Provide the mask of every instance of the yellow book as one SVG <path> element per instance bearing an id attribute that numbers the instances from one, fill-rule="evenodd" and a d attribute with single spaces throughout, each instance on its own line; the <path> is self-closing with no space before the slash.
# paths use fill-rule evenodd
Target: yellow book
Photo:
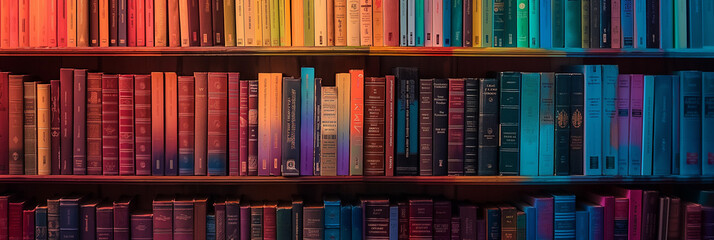
<path id="1" fill-rule="evenodd" d="M 292 46 L 304 46 L 304 34 L 303 5 L 305 0 L 291 0 L 291 11 L 292 23 L 291 27 L 292 39 Z"/>
<path id="2" fill-rule="evenodd" d="M 271 1 L 273 0 L 261 0 L 261 27 L 263 46 L 270 46 L 272 45 L 271 38 L 271 13 L 270 15 Z"/>
<path id="3" fill-rule="evenodd" d="M 180 38 L 180 46 L 182 47 L 186 47 L 190 46 L 190 40 L 189 25 L 188 18 L 189 20 L 188 1 L 190 0 L 179 0 L 179 16 Z"/>
<path id="4" fill-rule="evenodd" d="M 66 0 L 66 13 L 67 35 L 67 47 L 77 47 L 77 42 L 76 40 L 77 36 L 77 16 L 76 12 L 77 8 L 77 0 Z M 19 1 L 22 2 L 24 1 Z"/>
<path id="5" fill-rule="evenodd" d="M 283 8 L 281 8 L 281 14 L 280 12 L 281 20 L 281 24 L 280 28 L 281 32 L 281 46 L 291 46 L 292 41 L 291 30 L 292 32 L 291 22 L 292 24 L 291 13 L 291 0 L 280 0 L 283 4 Z"/>
<path id="6" fill-rule="evenodd" d="M 77 0 L 76 4 L 76 47 L 88 47 L 89 45 L 89 0 Z"/>
<path id="7" fill-rule="evenodd" d="M 37 142 L 38 150 L 37 154 L 38 164 L 37 162 L 38 170 L 38 175 L 49 175 L 51 172 L 51 147 L 50 124 L 51 119 L 50 108 L 50 84 L 37 84 Z"/>
<path id="8" fill-rule="evenodd" d="M 266 1 L 270 1 L 268 0 L 253 0 L 255 4 L 254 5 L 254 26 L 254 37 L 255 45 L 253 46 L 263 46 L 263 26 L 264 20 L 262 16 L 263 14 L 263 2 Z"/>
<path id="9" fill-rule="evenodd" d="M 99 23 L 100 21 L 99 27 L 100 47 L 108 47 L 109 45 L 109 23 L 108 18 L 109 18 L 108 14 L 109 6 L 109 0 L 99 0 Z"/>
<path id="10" fill-rule="evenodd" d="M 257 18 L 256 19 L 258 9 L 256 8 L 258 1 L 256 0 L 245 0 L 245 10 L 244 12 L 245 16 L 244 20 L 245 27 L 244 32 L 245 30 L 245 46 L 258 46 L 256 38 L 256 34 Z"/>
<path id="11" fill-rule="evenodd" d="M 334 46 L 347 46 L 347 27 L 346 23 L 347 17 L 347 0 L 334 0 Z"/>
<path id="12" fill-rule="evenodd" d="M 245 19 L 248 18 L 244 15 L 246 14 L 245 5 L 251 0 L 235 0 L 235 14 L 236 20 L 235 18 L 236 25 L 235 23 L 236 31 L 236 46 L 245 46 L 245 27 L 246 29 L 245 23 L 246 23 Z"/>
<path id="13" fill-rule="evenodd" d="M 482 1 L 484 0 L 474 0 L 473 5 L 472 3 L 473 9 L 473 19 L 472 23 L 473 27 L 472 36 L 472 41 L 473 47 L 482 47 L 481 37 L 482 31 Z"/>

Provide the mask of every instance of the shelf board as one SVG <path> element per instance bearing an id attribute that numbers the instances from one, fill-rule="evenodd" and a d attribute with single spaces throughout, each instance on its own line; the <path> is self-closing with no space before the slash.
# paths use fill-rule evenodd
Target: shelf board
<path id="1" fill-rule="evenodd" d="M 578 48 L 548 49 L 513 48 L 478 48 L 456 47 L 80 47 L 76 48 L 33 48 L 11 49 L 0 49 L 0 56 L 128 56 L 263 56 L 418 56 L 491 57 L 568 57 L 587 58 L 591 57 L 640 58 L 714 58 L 714 48 L 706 49 L 582 49 Z"/>
<path id="2" fill-rule="evenodd" d="M 376 176 L 347 176 L 331 177 L 319 176 L 297 177 L 217 176 L 100 176 L 84 175 L 80 176 L 72 175 L 51 175 L 47 176 L 27 175 L 0 175 L 0 183 L 8 184 L 13 183 L 17 184 L 30 183 L 55 184 L 128 184 L 167 185 L 184 184 L 199 185 L 203 184 L 220 185 L 252 185 L 275 184 L 308 184 L 325 185 L 348 184 L 412 184 L 435 185 L 491 185 L 495 186 L 506 185 L 564 185 L 627 184 L 714 184 L 714 176 L 630 176 L 626 177 L 616 176 L 539 176 L 535 177 L 517 176 L 403 176 L 396 177 Z"/>

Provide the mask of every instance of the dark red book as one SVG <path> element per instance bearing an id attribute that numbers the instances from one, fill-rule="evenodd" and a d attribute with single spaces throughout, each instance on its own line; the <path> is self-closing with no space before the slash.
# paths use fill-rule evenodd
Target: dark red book
<path id="1" fill-rule="evenodd" d="M 240 162 L 240 176 L 244 176 L 248 175 L 248 111 L 249 113 L 248 104 L 248 88 L 249 81 L 240 81 L 239 109 L 240 125 L 239 134 L 240 141 L 239 139 L 240 150 L 239 148 Z"/>
<path id="2" fill-rule="evenodd" d="M 224 19 L 223 0 L 212 0 L 212 24 L 214 37 L 213 44 L 215 46 L 224 46 Z"/>
<path id="3" fill-rule="evenodd" d="M 98 47 L 99 45 L 99 0 L 90 0 L 89 3 L 90 4 L 89 9 L 89 35 L 90 39 L 89 44 L 90 47 Z"/>
<path id="4" fill-rule="evenodd" d="M 410 218 L 409 220 L 410 214 L 410 210 L 408 202 L 404 201 L 401 201 L 397 203 L 398 213 L 398 235 L 397 235 L 399 240 L 408 240 L 410 236 L 410 224 L 409 226 Z"/>
<path id="5" fill-rule="evenodd" d="M 96 211 L 96 235 L 98 240 L 113 240 L 113 226 L 114 226 L 113 222 L 114 216 L 112 203 L 103 203 L 98 205 Z"/>
<path id="6" fill-rule="evenodd" d="M 221 201 L 219 202 L 215 202 L 213 206 L 214 208 L 215 216 L 215 220 L 216 222 L 215 227 L 216 239 L 225 239 L 226 233 L 226 206 L 225 202 Z"/>
<path id="7" fill-rule="evenodd" d="M 448 103 L 449 107 L 448 122 L 449 123 L 448 128 L 448 175 L 463 175 L 464 149 L 464 126 L 465 120 L 464 116 L 465 110 L 464 79 L 460 78 L 451 78 L 449 81 L 449 99 Z"/>
<path id="8" fill-rule="evenodd" d="M 152 232 L 153 228 L 152 225 L 152 221 L 153 215 L 149 213 L 150 214 L 131 214 L 131 240 L 151 240 L 153 236 L 152 237 Z"/>
<path id="9" fill-rule="evenodd" d="M 8 233 L 8 225 L 9 221 L 8 218 L 9 204 L 10 196 L 8 195 L 0 195 L 0 235 L 3 239 L 7 239 Z"/>
<path id="10" fill-rule="evenodd" d="M 131 197 L 123 197 L 119 200 L 114 202 L 114 217 L 113 221 L 114 227 L 114 239 L 120 240 L 121 239 L 129 239 L 130 235 L 130 210 L 132 203 Z"/>
<path id="11" fill-rule="evenodd" d="M 151 72 L 151 95 L 152 117 L 152 143 L 151 147 L 152 163 L 152 175 L 164 175 L 164 161 L 165 155 L 164 151 L 165 147 L 164 138 L 164 95 L 164 78 L 162 72 Z"/>
<path id="12" fill-rule="evenodd" d="M 179 0 L 168 0 L 167 6 L 168 26 L 168 39 L 170 47 L 180 47 L 180 39 L 181 41 L 180 32 L 180 28 L 179 5 Z"/>
<path id="13" fill-rule="evenodd" d="M 681 221 L 682 227 L 681 229 L 682 233 L 681 239 L 686 240 L 690 240 L 701 239 L 702 229 L 702 207 L 700 204 L 688 202 L 689 203 L 684 203 L 683 210 L 682 212 L 683 216 Z"/>
<path id="14" fill-rule="evenodd" d="M 385 78 L 369 77 L 365 79 L 364 88 L 364 131 L 364 175 L 369 176 L 383 176 L 385 172 L 385 163 L 384 159 L 385 149 L 385 114 Z"/>
<path id="15" fill-rule="evenodd" d="M 165 158 L 164 165 L 165 169 L 164 174 L 168 176 L 176 176 L 178 173 L 178 95 L 178 82 L 176 73 L 170 72 L 165 72 L 165 90 L 164 94 L 165 100 L 164 102 L 165 106 L 164 110 L 165 112 Z"/>
<path id="16" fill-rule="evenodd" d="M 409 200 L 408 205 L 409 210 L 408 217 L 408 224 L 409 234 L 408 239 L 419 238 L 428 238 L 432 236 L 434 231 L 434 225 L 433 221 L 434 213 L 434 205 L 432 199 L 412 199 L 414 200 Z"/>
<path id="17" fill-rule="evenodd" d="M 12 201 L 9 203 L 8 220 L 9 224 L 8 225 L 8 239 L 14 239 L 16 240 L 23 239 L 23 229 L 22 225 L 23 221 L 23 210 L 25 205 L 25 201 Z"/>
<path id="18" fill-rule="evenodd" d="M 266 203 L 263 208 L 263 240 L 277 240 L 277 226 L 276 219 L 277 203 Z"/>
<path id="19" fill-rule="evenodd" d="M 258 109 L 258 80 L 249 80 L 248 95 L 248 139 L 248 176 L 258 176 L 258 163 L 257 159 L 258 151 L 258 115 L 257 117 Z"/>
<path id="20" fill-rule="evenodd" d="M 119 175 L 119 108 L 118 85 L 118 75 L 108 75 L 103 75 L 102 88 L 102 163 L 103 175 Z"/>
<path id="21" fill-rule="evenodd" d="M 199 240 L 205 240 L 207 232 L 206 231 L 207 201 L 207 197 L 198 197 L 193 199 L 193 214 L 194 214 L 193 218 L 194 222 L 193 223 L 194 239 Z"/>
<path id="22" fill-rule="evenodd" d="M 363 228 L 365 239 L 387 239 L 389 236 L 389 199 L 361 199 L 361 205 L 363 212 L 364 230 Z"/>
<path id="23" fill-rule="evenodd" d="M 136 45 L 137 35 L 136 28 L 137 30 L 136 17 L 136 2 L 140 0 L 127 0 L 127 20 L 128 18 L 127 25 L 127 45 L 130 47 L 135 47 Z"/>
<path id="24" fill-rule="evenodd" d="M 9 88 L 8 99 L 9 104 L 8 111 L 8 119 L 9 125 L 8 129 L 9 146 L 9 164 L 9 174 L 16 175 L 20 175 L 24 174 L 24 150 L 23 146 L 24 132 L 24 81 L 26 76 L 22 75 L 10 75 L 9 77 L 8 90 Z"/>
<path id="25" fill-rule="evenodd" d="M 173 237 L 173 198 L 167 197 L 157 197 L 153 202 L 153 219 L 152 223 L 153 227 L 153 239 L 158 240 L 171 240 Z"/>
<path id="26" fill-rule="evenodd" d="M 179 128 L 178 132 L 179 150 L 179 175 L 184 176 L 189 176 L 194 175 L 194 144 L 195 138 L 194 134 L 195 122 L 194 112 L 195 108 L 194 93 L 194 76 L 178 76 L 178 120 Z"/>
<path id="27" fill-rule="evenodd" d="M 198 0 L 199 6 L 199 20 L 200 42 L 200 46 L 213 46 L 213 37 L 214 39 L 212 20 L 213 22 L 212 13 L 212 0 Z"/>
<path id="28" fill-rule="evenodd" d="M 69 175 L 73 174 L 73 146 L 74 140 L 73 135 L 74 131 L 73 128 L 74 124 L 73 120 L 74 106 L 73 102 L 74 98 L 73 93 L 74 95 L 74 69 L 61 68 L 60 71 L 60 80 L 62 101 L 61 110 L 62 123 L 61 126 L 61 159 L 60 157 L 61 171 L 61 175 Z"/>
<path id="29" fill-rule="evenodd" d="M 90 201 L 80 205 L 79 218 L 79 228 L 80 232 L 79 235 L 81 239 L 97 239 L 96 230 L 96 213 L 97 213 L 96 209 L 98 202 L 94 201 Z"/>
<path id="30" fill-rule="evenodd" d="M 146 46 L 146 23 L 145 12 L 146 14 L 145 6 L 145 2 L 151 2 L 153 1 L 141 0 L 135 0 L 136 8 L 135 20 L 136 24 L 136 46 L 142 47 Z"/>
<path id="31" fill-rule="evenodd" d="M 230 176 L 240 176 L 240 89 L 239 73 L 233 72 L 228 74 L 228 152 L 228 168 Z"/>
<path id="32" fill-rule="evenodd" d="M 459 206 L 459 215 L 461 223 L 460 224 L 460 236 L 465 240 L 476 240 L 478 234 L 476 226 L 477 216 L 478 212 L 478 207 L 468 204 L 463 205 Z"/>
<path id="33" fill-rule="evenodd" d="M 189 38 L 189 46 L 200 46 L 201 42 L 200 37 L 200 31 L 199 8 L 200 10 L 199 0 L 188 0 L 188 16 Z"/>
<path id="34" fill-rule="evenodd" d="M 9 99 L 8 95 L 9 91 L 9 87 L 8 84 L 0 84 L 0 153 L 7 153 L 5 154 L 0 154 L 0 175 L 5 175 L 9 174 L 9 153 L 9 133 Z M 9 83 L 9 72 L 0 72 L 0 83 Z M 2 235 L 1 231 L 0 235 Z"/>
<path id="35" fill-rule="evenodd" d="M 103 137 L 102 127 L 102 73 L 88 73 L 87 78 L 87 83 L 86 88 L 87 92 L 86 121 L 86 134 L 87 138 L 86 143 L 87 174 L 92 175 L 102 175 L 102 135 Z"/>
<path id="36" fill-rule="evenodd" d="M 461 221 L 460 217 L 456 216 L 452 217 L 451 220 L 450 226 L 451 226 L 450 240 L 460 240 L 461 238 Z M 515 237 L 511 239 L 515 239 Z"/>
<path id="37" fill-rule="evenodd" d="M 133 97 L 134 93 L 134 79 L 133 75 L 120 75 L 118 84 L 119 100 L 119 175 L 134 175 L 134 127 L 134 101 Z"/>
<path id="38" fill-rule="evenodd" d="M 152 169 L 151 159 L 152 157 L 152 114 L 151 79 L 150 75 L 135 75 L 134 78 L 134 110 L 135 118 L 134 122 L 135 126 L 135 167 L 136 175 L 145 176 L 151 175 Z M 143 2 L 142 0 L 138 0 L 139 2 Z"/>
<path id="39" fill-rule="evenodd" d="M 22 212 L 22 239 L 25 240 L 34 240 L 35 238 L 34 234 L 35 232 L 35 208 L 36 207 L 32 206 L 28 209 L 24 209 Z"/>
<path id="40" fill-rule="evenodd" d="M 208 114 L 207 118 L 208 122 L 207 151 L 208 156 L 207 163 L 208 175 L 215 176 L 222 176 L 226 175 L 227 154 L 227 124 L 228 118 L 227 114 L 228 104 L 227 74 L 212 72 L 208 74 Z"/>
<path id="41" fill-rule="evenodd" d="M 206 149 L 207 141 L 207 122 L 208 100 L 208 77 L 206 72 L 194 72 L 195 84 L 195 158 L 194 175 L 203 176 L 207 175 L 207 160 L 206 162 L 207 154 Z"/>
<path id="42" fill-rule="evenodd" d="M 251 230 L 251 207 L 249 203 L 245 202 L 243 202 L 240 207 L 240 239 L 250 239 L 251 233 L 250 228 Z M 299 228 L 302 228 L 301 224 Z"/>
<path id="43" fill-rule="evenodd" d="M 61 86 L 59 80 L 51 80 L 51 147 L 51 175 L 60 175 L 61 144 Z"/>
<path id="44" fill-rule="evenodd" d="M 419 82 L 419 156 L 420 160 L 419 171 L 419 175 L 424 176 L 429 176 L 433 175 L 432 168 L 433 164 L 432 157 L 432 121 L 433 109 L 432 105 L 433 99 L 433 83 L 434 79 L 421 79 Z"/>
<path id="45" fill-rule="evenodd" d="M 86 175 L 86 123 L 87 125 L 86 118 L 86 80 L 87 69 L 75 69 L 73 72 L 74 91 L 73 108 L 74 109 L 73 116 L 73 163 L 73 175 Z"/>
<path id="46" fill-rule="evenodd" d="M 434 240 L 449 240 L 451 232 L 450 227 L 451 221 L 451 217 L 452 210 L 450 201 L 434 201 L 433 224 L 433 232 Z"/>
<path id="47" fill-rule="evenodd" d="M 385 78 L 385 146 L 385 176 L 394 176 L 394 168 L 395 134 L 394 136 L 395 102 L 396 98 L 395 93 L 395 77 L 392 75 L 386 75 Z"/>
<path id="48" fill-rule="evenodd" d="M 178 240 L 192 240 L 194 235 L 193 230 L 194 220 L 194 216 L 193 207 L 194 209 L 193 199 L 177 199 L 174 201 L 173 212 L 174 220 L 173 227 L 173 239 Z"/>

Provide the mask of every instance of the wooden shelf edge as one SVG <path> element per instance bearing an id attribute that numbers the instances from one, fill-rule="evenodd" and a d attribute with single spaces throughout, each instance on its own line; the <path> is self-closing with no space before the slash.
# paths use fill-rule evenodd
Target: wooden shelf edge
<path id="1" fill-rule="evenodd" d="M 480 48 L 458 47 L 81 47 L 77 48 L 33 48 L 11 49 L 0 49 L 0 56 L 128 56 L 230 56 L 416 56 L 492 57 L 577 57 L 581 58 L 596 57 L 637 58 L 714 58 L 714 48 L 694 49 L 581 49 L 577 48 L 549 49 L 509 48 Z"/>

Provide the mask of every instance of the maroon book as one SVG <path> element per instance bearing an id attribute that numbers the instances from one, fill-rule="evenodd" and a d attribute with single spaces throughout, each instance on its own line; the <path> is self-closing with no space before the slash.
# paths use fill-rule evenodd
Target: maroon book
<path id="1" fill-rule="evenodd" d="M 684 203 L 682 214 L 683 214 L 682 221 L 681 223 L 683 227 L 681 228 L 682 234 L 681 239 L 686 240 L 691 240 L 702 239 L 702 207 L 700 204 L 688 202 L 689 203 Z"/>
<path id="2" fill-rule="evenodd" d="M 102 145 L 102 161 L 103 175 L 119 175 L 119 137 L 118 133 L 119 125 L 119 111 L 118 88 L 118 75 L 108 75 L 103 75 L 102 88 Z"/>
<path id="3" fill-rule="evenodd" d="M 102 73 L 88 73 L 87 78 L 87 97 L 86 116 L 87 156 L 87 175 L 102 175 L 102 169 L 102 117 Z"/>
<path id="4" fill-rule="evenodd" d="M 152 169 L 151 159 L 152 157 L 152 116 L 151 79 L 150 75 L 135 75 L 134 80 L 134 110 L 135 118 L 134 122 L 135 126 L 135 170 L 136 175 L 146 176 L 151 175 Z"/>
<path id="5" fill-rule="evenodd" d="M 61 155 L 60 162 L 62 175 L 69 175 L 73 174 L 73 161 L 72 163 L 73 155 L 73 135 L 74 131 L 73 128 L 74 124 L 73 119 L 73 114 L 74 104 L 73 106 L 74 83 L 73 79 L 74 75 L 74 69 L 61 68 L 60 71 L 61 98 L 62 96 L 61 105 L 61 115 L 62 119 L 61 124 Z"/>
<path id="6" fill-rule="evenodd" d="M 383 176 L 385 172 L 385 163 L 384 159 L 385 147 L 385 102 L 385 78 L 369 77 L 365 79 L 364 88 L 364 125 L 364 165 L 364 175 L 369 176 Z"/>
<path id="7" fill-rule="evenodd" d="M 213 29 L 212 20 L 213 22 L 212 14 L 212 10 L 211 6 L 212 4 L 212 0 L 198 0 L 199 6 L 199 19 L 200 41 L 200 46 L 213 46 Z"/>
<path id="8" fill-rule="evenodd" d="M 434 205 L 432 199 L 414 199 L 408 201 L 408 223 L 409 235 L 407 239 L 420 238 L 430 238 L 433 234 L 433 229 L 434 225 L 433 223 Z"/>
<path id="9" fill-rule="evenodd" d="M 452 210 L 450 201 L 434 201 L 433 226 L 433 232 L 434 240 L 449 240 L 451 232 L 450 227 L 451 221 L 451 217 Z"/>
<path id="10" fill-rule="evenodd" d="M 398 239 L 401 240 L 408 240 L 410 236 L 410 228 L 409 224 L 410 210 L 408 202 L 404 201 L 401 201 L 397 203 L 398 211 Z"/>
<path id="11" fill-rule="evenodd" d="M 240 233 L 240 239 L 243 240 L 249 240 L 251 235 L 251 207 L 249 203 L 245 202 L 243 202 L 240 206 L 240 215 L 239 219 Z M 301 216 L 299 215 L 293 215 L 296 216 Z"/>
<path id="12" fill-rule="evenodd" d="M 194 72 L 195 84 L 195 158 L 194 175 L 206 176 L 207 172 L 207 160 L 206 162 L 207 154 L 206 149 L 207 139 L 207 112 L 208 100 L 207 96 L 208 88 L 208 80 L 207 73 L 203 72 Z"/>
<path id="13" fill-rule="evenodd" d="M 28 209 L 24 209 L 22 212 L 22 239 L 25 240 L 34 240 L 35 238 L 34 234 L 35 232 L 35 207 L 33 206 Z"/>
<path id="14" fill-rule="evenodd" d="M 240 90 L 239 73 L 235 72 L 228 73 L 228 152 L 228 170 L 230 176 L 240 176 Z"/>
<path id="15" fill-rule="evenodd" d="M 51 148 L 51 175 L 60 175 L 61 144 L 61 88 L 59 80 L 51 80 Z"/>
<path id="16" fill-rule="evenodd" d="M 90 39 L 89 44 L 90 47 L 99 47 L 99 28 L 100 30 L 99 23 L 99 0 L 90 0 L 89 3 L 90 4 L 89 9 L 90 20 L 88 24 L 89 24 L 89 35 Z"/>
<path id="17" fill-rule="evenodd" d="M 8 119 L 9 125 L 8 129 L 9 145 L 9 156 L 9 174 L 16 175 L 20 175 L 24 174 L 24 153 L 23 149 L 24 129 L 24 106 L 23 102 L 24 94 L 24 88 L 23 83 L 25 76 L 21 75 L 10 75 L 9 77 L 8 90 L 9 88 L 8 99 L 9 104 L 8 111 Z"/>
<path id="18" fill-rule="evenodd" d="M 134 175 L 134 100 L 133 96 L 134 94 L 134 80 L 133 75 L 120 75 L 118 83 L 119 101 L 119 159 L 119 175 Z"/>
<path id="19" fill-rule="evenodd" d="M 98 240 L 113 240 L 113 232 L 114 226 L 113 222 L 114 216 L 112 203 L 103 203 L 97 206 L 96 215 L 96 235 Z"/>
<path id="20" fill-rule="evenodd" d="M 123 197 L 119 200 L 114 202 L 113 220 L 114 228 L 114 239 L 120 240 L 125 239 L 130 239 L 130 211 L 132 200 L 130 197 Z"/>
<path id="21" fill-rule="evenodd" d="M 395 94 L 395 77 L 392 75 L 387 75 L 385 78 L 385 146 L 385 176 L 394 176 L 394 158 L 395 144 L 394 140 L 395 138 L 394 134 L 395 104 L 396 95 Z"/>
<path id="22" fill-rule="evenodd" d="M 263 240 L 277 240 L 277 224 L 276 219 L 277 203 L 266 203 L 263 208 Z"/>
<path id="23" fill-rule="evenodd" d="M 164 175 L 165 168 L 164 163 L 164 159 L 165 155 L 164 151 L 165 147 L 164 136 L 164 130 L 165 126 L 164 121 L 165 118 L 164 113 L 164 77 L 162 72 L 151 72 L 151 88 L 152 124 L 152 143 L 151 147 L 152 157 L 152 175 L 159 176 Z"/>
<path id="24" fill-rule="evenodd" d="M 0 195 L 0 238 L 5 239 L 7 239 L 8 233 L 8 227 L 9 219 L 8 221 L 9 202 L 10 196 L 8 195 Z"/>
<path id="25" fill-rule="evenodd" d="M 118 8 L 117 3 L 120 1 L 116 0 L 109 0 L 109 46 L 118 46 Z"/>
<path id="26" fill-rule="evenodd" d="M 200 38 L 200 32 L 199 11 L 200 7 L 199 0 L 188 0 L 188 15 L 189 37 L 189 46 L 200 46 L 201 43 Z"/>
<path id="27" fill-rule="evenodd" d="M 450 239 L 453 240 L 460 240 L 461 238 L 461 225 L 460 221 L 461 221 L 460 217 L 452 217 L 451 220 L 451 235 Z"/>
<path id="28" fill-rule="evenodd" d="M 167 9 L 168 23 L 167 21 L 168 27 L 168 42 L 169 47 L 180 47 L 180 27 L 179 4 L 179 0 L 168 0 L 167 5 Z"/>
<path id="29" fill-rule="evenodd" d="M 153 214 L 131 214 L 131 240 L 151 240 L 153 236 L 152 235 L 152 222 Z"/>
<path id="30" fill-rule="evenodd" d="M 432 105 L 433 99 L 432 92 L 433 94 L 433 83 L 434 79 L 421 79 L 419 82 L 419 127 L 419 156 L 420 160 L 419 171 L 419 175 L 424 176 L 429 176 L 433 175 L 432 168 L 433 164 L 432 159 L 432 121 L 433 109 Z"/>
<path id="31" fill-rule="evenodd" d="M 75 69 L 73 72 L 73 84 L 74 88 L 73 103 L 73 153 L 73 175 L 85 175 L 87 167 L 86 162 L 86 104 L 86 85 L 87 69 Z"/>
<path id="32" fill-rule="evenodd" d="M 173 199 L 168 197 L 159 197 L 153 201 L 153 219 L 152 223 L 153 229 L 153 239 L 158 240 L 171 240 L 173 237 L 173 229 L 172 225 L 173 215 Z"/>
<path id="33" fill-rule="evenodd" d="M 25 203 L 24 201 L 12 201 L 9 203 L 8 220 L 9 221 L 8 228 L 8 239 L 13 239 L 18 240 L 23 238 L 23 211 Z"/>
<path id="34" fill-rule="evenodd" d="M 248 93 L 248 110 L 249 108 L 248 117 L 248 176 L 258 176 L 258 163 L 257 159 L 258 149 L 258 115 L 257 117 L 258 109 L 258 80 L 250 80 L 248 84 L 249 84 Z"/>
<path id="35" fill-rule="evenodd" d="M 215 176 L 226 176 L 227 154 L 227 124 L 228 118 L 227 113 L 228 106 L 227 97 L 227 73 L 222 73 L 212 72 L 208 74 L 209 89 L 208 87 L 208 112 L 207 147 L 208 161 L 207 163 L 208 175 Z"/>
<path id="36" fill-rule="evenodd" d="M 244 176 L 248 175 L 248 110 L 248 81 L 240 81 L 239 106 L 240 127 L 239 132 L 239 143 L 240 147 L 239 151 L 240 159 L 240 176 Z"/>
<path id="37" fill-rule="evenodd" d="M 364 227 L 363 228 L 365 239 L 388 239 L 389 235 L 389 199 L 361 199 L 361 205 L 363 212 Z"/>
<path id="38" fill-rule="evenodd" d="M 9 72 L 0 72 L 0 84 L 0 94 L 0 175 L 5 175 L 9 174 L 9 161 L 10 157 L 9 152 L 9 108 L 9 99 L 8 95 L 9 91 L 9 85 L 3 83 L 9 83 Z M 2 235 L 1 231 L 0 235 Z"/>
<path id="39" fill-rule="evenodd" d="M 224 19 L 223 0 L 212 0 L 212 17 L 213 17 L 212 21 L 213 33 L 214 37 L 213 44 L 215 46 L 224 46 Z"/>
<path id="40" fill-rule="evenodd" d="M 477 219 L 478 207 L 473 205 L 465 204 L 460 206 L 459 207 L 459 215 L 461 223 L 460 224 L 460 236 L 465 240 L 477 240 L 477 233 L 476 223 Z"/>
<path id="41" fill-rule="evenodd" d="M 222 202 L 218 202 L 214 203 L 215 221 L 216 221 L 215 225 L 216 237 L 217 240 L 224 240 L 226 235 L 226 207 L 225 202 L 220 201 Z"/>
<path id="42" fill-rule="evenodd" d="M 194 76 L 178 76 L 178 137 L 179 147 L 178 151 L 179 157 L 179 175 L 184 176 L 190 176 L 194 175 L 194 143 L 195 139 L 194 132 L 195 127 L 194 114 L 195 109 L 194 92 Z"/>
<path id="43" fill-rule="evenodd" d="M 207 206 L 207 197 L 198 197 L 193 199 L 193 211 L 194 215 L 193 218 L 194 222 L 193 223 L 194 239 L 199 240 L 205 240 L 207 232 L 206 226 Z"/>
<path id="44" fill-rule="evenodd" d="M 681 204 L 681 199 L 676 197 L 671 197 L 670 203 L 669 216 L 669 220 L 667 228 L 667 235 L 668 239 L 679 239 L 681 232 L 681 226 L 680 222 L 682 209 Z"/>
<path id="45" fill-rule="evenodd" d="M 464 147 L 464 115 L 465 111 L 464 78 L 451 78 L 449 81 L 449 99 L 448 103 L 449 107 L 448 120 L 448 175 L 463 175 Z"/>
<path id="46" fill-rule="evenodd" d="M 164 165 L 165 169 L 164 174 L 167 176 L 176 176 L 178 173 L 178 95 L 178 82 L 176 73 L 170 72 L 165 72 L 165 90 L 164 95 L 165 99 L 164 103 L 165 119 L 165 160 Z"/>
<path id="47" fill-rule="evenodd" d="M 193 239 L 194 211 L 193 213 L 194 206 L 193 199 L 175 199 L 173 207 L 173 239 L 178 240 L 189 240 Z"/>

